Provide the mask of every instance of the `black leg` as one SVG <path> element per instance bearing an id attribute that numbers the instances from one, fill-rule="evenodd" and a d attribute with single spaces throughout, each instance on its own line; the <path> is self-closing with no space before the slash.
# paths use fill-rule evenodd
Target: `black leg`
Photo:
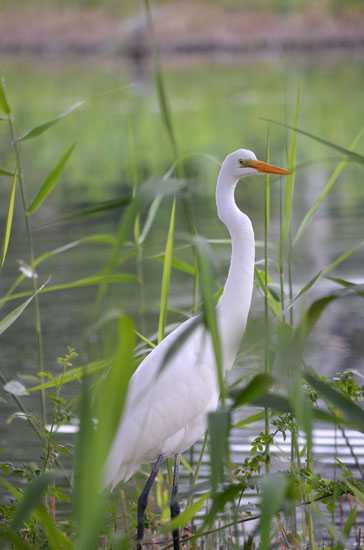
<path id="1" fill-rule="evenodd" d="M 144 520 L 145 510 L 147 506 L 148 498 L 151 489 L 164 458 L 161 454 L 157 460 L 154 464 L 150 475 L 138 500 L 137 509 L 137 550 L 142 550 L 142 543 L 144 535 Z"/>
<path id="2" fill-rule="evenodd" d="M 175 459 L 172 490 L 170 505 L 171 519 L 172 519 L 178 516 L 180 512 L 180 508 L 178 500 L 178 479 L 179 475 L 180 455 L 176 455 Z M 180 550 L 179 528 L 177 528 L 172 532 L 173 540 L 173 546 L 174 550 Z"/>

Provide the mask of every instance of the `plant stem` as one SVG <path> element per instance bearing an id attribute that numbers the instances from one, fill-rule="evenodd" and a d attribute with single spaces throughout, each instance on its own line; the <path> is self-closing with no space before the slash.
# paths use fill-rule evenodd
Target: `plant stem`
<path id="1" fill-rule="evenodd" d="M 30 260 L 30 265 L 33 268 L 35 258 L 32 234 L 30 220 L 27 214 L 24 179 L 22 166 L 19 146 L 17 141 L 13 119 L 9 115 L 8 120 L 11 142 L 14 152 L 22 205 L 29 248 Z M 44 370 L 44 351 L 42 330 L 40 309 L 37 280 L 35 272 L 32 272 L 32 281 L 33 291 L 35 294 L 34 300 L 35 318 L 35 327 L 38 345 L 38 354 L 39 368 L 42 373 Z M 46 397 L 45 389 L 41 389 L 41 416 L 43 425 L 46 426 L 47 422 Z M 42 375 L 41 382 L 44 383 L 44 379 Z"/>
<path id="2" fill-rule="evenodd" d="M 284 246 L 283 223 L 283 190 L 282 179 L 280 182 L 280 196 L 279 205 L 280 227 L 279 250 L 279 268 L 280 290 L 281 308 L 283 321 L 285 318 L 285 307 L 284 284 Z"/>
<path id="3" fill-rule="evenodd" d="M 271 372 L 270 357 L 270 339 L 269 316 L 268 293 L 269 269 L 268 260 L 269 262 L 268 253 L 269 232 L 270 216 L 270 177 L 268 174 L 265 179 L 265 192 L 264 225 L 264 264 L 265 268 L 264 277 L 264 284 L 265 288 L 264 297 L 264 309 L 265 331 L 264 367 L 265 373 L 268 374 Z M 264 407 L 265 430 L 265 434 L 268 438 L 270 431 L 270 411 L 268 407 Z M 265 447 L 265 471 L 268 475 L 270 468 L 270 447 L 268 442 Z M 267 135 L 267 161 L 270 162 L 270 151 L 269 132 Z"/>
<path id="4" fill-rule="evenodd" d="M 310 505 L 305 508 L 305 513 L 306 525 L 307 525 L 310 550 L 315 550 L 316 547 L 315 542 L 314 526 L 313 521 Z M 312 471 L 313 460 L 312 447 L 312 439 L 309 441 L 307 441 L 306 462 L 306 467 L 308 472 L 311 473 Z M 304 496 L 309 500 L 311 500 L 311 492 Z"/>

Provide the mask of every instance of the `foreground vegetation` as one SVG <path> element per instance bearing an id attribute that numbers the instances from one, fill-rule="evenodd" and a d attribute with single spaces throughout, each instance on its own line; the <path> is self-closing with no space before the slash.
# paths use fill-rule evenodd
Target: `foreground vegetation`
<path id="1" fill-rule="evenodd" d="M 0 306 L 8 307 L 0 322 L 0 336 L 33 309 L 38 355 L 37 370 L 30 380 L 1 377 L 5 397 L 13 402 L 13 414 L 25 420 L 39 442 L 39 462 L 22 467 L 19 463 L 2 462 L 0 482 L 3 490 L 0 537 L 7 548 L 133 548 L 136 497 L 147 472 L 140 472 L 133 483 L 118 488 L 112 496 L 102 492 L 102 465 L 125 399 L 128 381 L 138 362 L 171 328 L 169 323 L 180 320 L 200 309 L 208 329 L 214 326 L 213 304 L 220 290 L 211 251 L 216 243 L 196 236 L 193 187 L 189 179 L 191 167 L 181 152 L 181 137 L 174 126 L 162 71 L 156 62 L 155 70 L 160 119 L 171 170 L 147 184 L 142 162 L 147 148 L 135 149 L 137 121 L 130 116 L 127 134 L 129 147 L 124 168 L 128 184 L 121 195 L 106 202 L 96 201 L 71 213 L 64 224 L 81 223 L 103 213 L 118 219 L 114 233 L 91 233 L 38 256 L 34 248 L 33 218 L 51 201 L 62 174 L 78 151 L 72 141 L 63 144 L 47 175 L 28 197 L 28 167 L 22 165 L 29 145 L 36 155 L 38 141 L 51 136 L 63 119 L 75 117 L 84 104 L 79 101 L 59 116 L 17 133 L 18 109 L 10 102 L 11 94 L 2 82 L 0 89 L 1 124 L 6 130 L 9 150 L 0 174 L 9 194 L 3 230 L 1 262 L 5 269 L 16 236 L 15 215 L 24 217 L 28 257 L 0 299 Z M 357 374 L 348 370 L 331 379 L 319 376 L 320 366 L 312 361 L 312 338 L 320 329 L 320 316 L 335 302 L 363 299 L 364 286 L 337 276 L 336 270 L 361 250 L 363 242 L 353 243 L 302 284 L 295 274 L 295 252 L 322 204 L 329 200 L 340 175 L 345 173 L 351 161 L 363 169 L 364 157 L 355 151 L 361 139 L 360 133 L 347 149 L 313 134 L 306 139 L 320 142 L 339 158 L 320 195 L 297 224 L 292 224 L 296 171 L 284 182 L 264 180 L 263 236 L 256 267 L 257 311 L 242 348 L 255 367 L 227 382 L 225 406 L 209 416 L 209 433 L 198 460 L 187 454 L 182 461 L 188 488 L 181 494 L 183 513 L 171 523 L 168 513 L 170 467 L 160 474 L 148 518 L 149 538 L 162 548 L 170 548 L 170 531 L 178 525 L 190 547 L 198 547 L 202 539 L 210 548 L 269 548 L 273 541 L 282 546 L 346 548 L 359 532 L 357 517 L 364 504 L 363 471 L 346 434 L 347 429 L 364 430 L 363 388 Z M 44 361 L 44 339 L 45 329 L 40 298 L 47 293 L 53 301 L 56 318 L 59 292 L 77 293 L 86 288 L 93 289 L 93 303 L 89 313 L 89 326 L 77 350 L 70 348 L 58 359 L 58 374 Z M 316 468 L 313 446 L 313 428 L 324 423 L 345 438 L 356 466 L 351 470 L 338 460 L 335 480 L 324 476 Z M 94 274 L 57 284 L 46 276 L 48 263 L 70 249 L 101 247 L 104 253 L 102 267 Z M 152 270 L 160 268 L 161 279 L 158 325 L 152 325 L 146 317 L 145 281 Z M 243 463 L 236 463 L 228 445 L 231 428 L 244 430 L 258 426 L 248 457 Z M 277 469 L 271 464 L 271 447 L 280 435 L 291 442 L 289 466 Z M 172 302 L 171 283 L 178 277 L 191 289 L 190 307 L 181 308 Z M 286 145 L 288 165 L 294 170 L 297 164 L 299 130 L 291 131 Z M 162 246 L 151 253 L 149 244 L 154 226 L 162 214 L 165 220 Z M 63 440 L 56 431 L 65 424 L 80 425 L 76 440 Z M 208 484 L 199 482 L 204 449 L 210 460 Z M 300 94 L 289 116 L 290 126 L 300 127 Z M 278 240 L 272 241 L 271 211 L 279 210 Z M 241 506 L 241 499 L 253 490 L 259 495 L 258 505 Z M 272 135 L 279 135 L 272 123 L 264 145 L 268 159 L 272 154 Z M 39 411 L 27 410 L 26 395 L 39 395 Z M 316 288 L 323 279 L 331 281 L 331 290 L 317 297 Z M 339 509 L 347 501 L 350 509 L 338 526 Z M 140 300 L 132 318 L 129 297 L 138 295 Z M 149 167 L 148 175 L 161 174 L 161 166 Z M 211 161 L 210 173 L 216 172 L 216 160 Z M 213 202 L 206 207 L 214 215 Z M 222 245 L 229 255 L 229 242 Z"/>

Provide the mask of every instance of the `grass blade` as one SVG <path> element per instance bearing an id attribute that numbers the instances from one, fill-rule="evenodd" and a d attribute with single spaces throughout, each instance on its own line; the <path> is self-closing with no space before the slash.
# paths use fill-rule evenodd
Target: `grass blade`
<path id="1" fill-rule="evenodd" d="M 46 227 L 52 226 L 71 220 L 76 220 L 81 219 L 92 216 L 92 215 L 101 214 L 110 210 L 116 209 L 125 206 L 129 205 L 132 199 L 132 194 L 129 192 L 119 198 L 101 202 L 91 206 L 66 214 L 60 218 L 56 220 L 43 225 L 38 229 L 42 229 Z"/>
<path id="2" fill-rule="evenodd" d="M 39 136 L 45 132 L 50 128 L 69 115 L 80 108 L 81 106 L 85 104 L 85 99 L 77 102 L 70 107 L 65 111 L 57 116 L 53 119 L 39 125 L 27 131 L 21 136 L 16 141 L 23 141 L 27 140 L 32 139 Z"/>
<path id="3" fill-rule="evenodd" d="M 190 275 L 194 277 L 196 274 L 196 270 L 194 266 L 188 262 L 179 259 L 175 257 L 173 257 L 172 264 L 172 268 L 183 273 Z M 147 258 L 147 259 L 152 260 L 156 260 L 163 263 L 164 261 L 165 255 L 166 254 L 162 253 L 160 254 L 154 255 Z"/>
<path id="4" fill-rule="evenodd" d="M 214 296 L 213 281 L 209 259 L 209 250 L 206 242 L 201 236 L 196 236 L 194 239 L 197 261 L 200 288 L 202 300 L 203 318 L 205 325 L 210 333 L 215 359 L 216 371 L 222 404 L 224 404 L 226 393 L 224 378 L 224 372 L 223 361 L 220 338 L 218 327 L 216 312 L 216 301 Z"/>
<path id="5" fill-rule="evenodd" d="M 319 377 L 312 371 L 306 371 L 304 377 L 314 390 L 316 390 L 320 396 L 326 400 L 341 412 L 346 420 L 353 425 L 355 425 L 360 432 L 364 432 L 364 410 L 356 403 L 347 396 L 335 388 L 327 381 Z"/>
<path id="6" fill-rule="evenodd" d="M 91 550 L 99 548 L 99 534 L 105 522 L 106 506 L 106 494 L 103 490 L 105 481 L 104 465 L 111 441 L 121 416 L 126 397 L 129 380 L 134 370 L 134 361 L 135 331 L 133 323 L 129 318 L 123 317 L 118 320 L 117 334 L 118 338 L 117 349 L 107 376 L 103 380 L 94 401 L 91 397 L 90 390 L 85 381 L 83 385 L 80 421 L 80 430 L 78 435 L 75 468 L 75 507 L 78 523 L 78 534 L 77 549 L 82 550 Z M 96 429 L 93 420 L 95 416 L 99 420 Z"/>
<path id="7" fill-rule="evenodd" d="M 36 547 L 25 542 L 19 535 L 15 533 L 10 529 L 4 528 L 0 528 L 0 542 L 4 543 L 7 542 L 11 544 L 10 548 L 15 548 L 18 550 L 36 550 Z"/>
<path id="8" fill-rule="evenodd" d="M 5 232 L 2 249 L 1 268 L 4 264 L 6 257 L 10 240 L 14 214 L 15 199 L 16 195 L 17 179 L 16 173 L 13 178 L 13 181 L 11 190 L 8 210 L 7 217 Z"/>
<path id="9" fill-rule="evenodd" d="M 262 396 L 255 399 L 252 404 L 259 407 L 268 407 L 277 412 L 278 413 L 288 413 L 295 414 L 294 408 L 289 400 L 284 395 L 269 392 Z M 319 421 L 326 422 L 333 424 L 343 423 L 350 426 L 351 424 L 346 423 L 341 417 L 330 412 L 328 412 L 319 408 L 313 408 L 312 410 L 314 418 Z"/>
<path id="10" fill-rule="evenodd" d="M 11 109 L 6 96 L 6 93 L 3 79 L 0 79 L 0 110 L 7 116 L 11 114 Z"/>
<path id="11" fill-rule="evenodd" d="M 163 198 L 163 195 L 157 195 L 153 201 L 149 209 L 147 217 L 145 222 L 140 236 L 138 242 L 139 245 L 143 244 L 152 226 L 157 213 Z"/>
<path id="12" fill-rule="evenodd" d="M 45 179 L 39 191 L 33 200 L 31 204 L 27 209 L 27 214 L 31 214 L 35 212 L 42 204 L 48 195 L 54 188 L 57 184 L 66 163 L 75 149 L 76 145 L 75 143 L 70 147 L 69 147 L 61 157 L 55 166 Z"/>
<path id="13" fill-rule="evenodd" d="M 288 242 L 290 235 L 292 218 L 293 202 L 295 183 L 295 173 L 294 168 L 296 164 L 297 148 L 297 134 L 294 130 L 291 135 L 288 156 L 288 169 L 292 172 L 285 178 L 284 191 L 283 218 L 282 233 L 283 245 L 286 251 L 287 250 Z M 296 108 L 294 118 L 294 126 L 297 126 L 299 120 L 300 108 L 300 94 L 297 93 Z"/>
<path id="14" fill-rule="evenodd" d="M 233 396 L 234 398 L 233 408 L 241 407 L 246 404 L 254 401 L 262 395 L 266 393 L 271 387 L 273 383 L 273 379 L 269 374 L 265 373 L 260 373 L 255 376 L 246 386 L 235 395 Z"/>
<path id="15" fill-rule="evenodd" d="M 259 550 L 269 550 L 271 547 L 271 524 L 274 516 L 278 513 L 282 506 L 287 488 L 287 480 L 285 476 L 281 474 L 276 474 L 265 477 L 262 485 L 261 512 L 261 518 L 259 527 L 260 541 Z"/>
<path id="16" fill-rule="evenodd" d="M 267 299 L 268 305 L 273 314 L 280 320 L 282 321 L 283 319 L 280 303 L 276 298 L 269 287 L 265 283 L 265 273 L 255 267 L 255 279 L 265 298 Z"/>
<path id="17" fill-rule="evenodd" d="M 118 319 L 117 327 L 119 339 L 116 352 L 111 363 L 111 367 L 99 393 L 99 404 L 100 413 L 99 417 L 100 431 L 105 442 L 105 455 L 108 450 L 121 418 L 125 403 L 130 378 L 135 370 L 134 349 L 135 349 L 136 337 L 134 324 L 130 318 L 123 316 Z"/>
<path id="18" fill-rule="evenodd" d="M 326 199 L 329 195 L 334 187 L 339 177 L 347 165 L 348 163 L 348 159 L 344 159 L 338 163 L 336 167 L 330 176 L 326 184 L 316 200 L 312 206 L 308 211 L 304 217 L 298 229 L 293 241 L 293 244 L 296 244 L 301 237 L 304 231 L 322 204 Z M 364 128 L 362 128 L 353 141 L 350 146 L 350 150 L 354 149 L 360 140 L 364 132 Z"/>
<path id="19" fill-rule="evenodd" d="M 174 198 L 170 216 L 169 226 L 165 250 L 165 254 L 163 268 L 161 292 L 160 305 L 160 311 L 158 329 L 158 343 L 164 338 L 164 334 L 168 307 L 168 299 L 173 256 L 174 237 L 176 214 L 176 201 Z"/>
<path id="20" fill-rule="evenodd" d="M 312 303 L 307 311 L 303 314 L 298 328 L 302 333 L 305 338 L 310 333 L 317 322 L 328 305 L 335 300 L 352 296 L 357 296 L 364 297 L 364 285 L 359 285 L 351 284 L 350 286 L 342 289 L 336 290 L 333 292 L 320 298 Z"/>
<path id="21" fill-rule="evenodd" d="M 65 533 L 59 528 L 57 526 L 54 519 L 50 515 L 44 506 L 39 506 L 34 514 L 36 518 L 42 526 L 46 535 L 49 546 L 51 550 L 74 550 L 74 546 L 72 542 L 68 539 Z"/>
<path id="22" fill-rule="evenodd" d="M 0 335 L 4 333 L 22 314 L 37 294 L 41 292 L 44 288 L 47 283 L 44 283 L 37 291 L 37 292 L 32 294 L 26 301 L 17 307 L 4 317 L 0 322 Z"/>
<path id="23" fill-rule="evenodd" d="M 332 271 L 338 267 L 345 261 L 364 246 L 364 241 L 362 241 L 356 245 L 349 250 L 338 256 L 338 257 L 312 277 L 309 282 L 304 285 L 291 302 L 288 307 L 290 308 L 316 284 L 318 280 L 327 275 Z"/>
<path id="24" fill-rule="evenodd" d="M 247 426 L 253 423 L 258 422 L 264 419 L 265 417 L 265 411 L 263 411 L 249 416 L 239 421 L 235 424 L 233 426 L 234 429 L 243 429 Z"/>
<path id="25" fill-rule="evenodd" d="M 30 516 L 34 508 L 36 508 L 41 502 L 42 497 L 47 489 L 48 485 L 60 477 L 60 473 L 49 471 L 33 479 L 27 486 L 26 490 L 22 499 L 19 503 L 17 508 L 11 525 L 14 530 L 20 529 Z"/>
<path id="26" fill-rule="evenodd" d="M 101 284 L 124 283 L 133 283 L 137 280 L 134 275 L 121 273 L 120 274 L 100 275 L 91 276 L 83 278 L 70 282 L 47 286 L 46 288 L 39 289 L 39 293 L 43 294 L 48 293 L 62 291 L 66 290 L 83 288 L 91 286 L 96 286 Z M 0 304 L 26 297 L 31 295 L 31 291 L 25 291 L 8 295 L 0 300 Z"/>
<path id="27" fill-rule="evenodd" d="M 0 168 L 0 176 L 7 176 L 12 177 L 16 174 L 14 172 L 6 170 L 7 169 Z"/>
<path id="28" fill-rule="evenodd" d="M 189 337 L 202 322 L 202 319 L 200 315 L 196 315 L 196 316 L 192 318 L 190 322 L 183 327 L 178 336 L 166 350 L 161 366 L 161 371 L 166 368 L 174 356 L 187 340 Z"/>
<path id="29" fill-rule="evenodd" d="M 94 235 L 90 235 L 73 242 L 68 243 L 50 251 L 46 252 L 34 259 L 33 265 L 29 266 L 29 270 L 36 270 L 36 268 L 47 260 L 62 253 L 70 251 L 77 247 L 87 243 L 94 244 L 100 244 L 110 246 L 115 246 L 115 237 L 110 234 L 96 234 Z M 26 278 L 26 276 L 21 268 L 21 273 L 15 280 L 6 294 L 5 297 L 10 296 Z"/>
<path id="30" fill-rule="evenodd" d="M 200 497 L 191 505 L 182 512 L 176 517 L 167 524 L 161 527 L 161 532 L 170 532 L 176 529 L 186 526 L 189 522 L 193 520 L 203 507 L 204 506 L 209 495 L 207 492 Z"/>
<path id="31" fill-rule="evenodd" d="M 63 386 L 68 383 L 82 380 L 83 377 L 93 374 L 110 367 L 111 360 L 101 360 L 92 362 L 82 366 L 73 368 L 68 370 L 60 375 L 51 379 L 51 380 L 27 389 L 28 393 L 32 393 L 53 388 L 57 388 Z"/>
<path id="32" fill-rule="evenodd" d="M 210 454 L 210 469 L 211 475 L 210 477 L 212 489 L 215 492 L 224 479 L 224 465 L 228 463 L 229 449 L 229 437 L 231 422 L 230 413 L 231 412 L 223 408 L 221 408 L 208 414 L 208 427 Z"/>
<path id="33" fill-rule="evenodd" d="M 262 118 L 267 122 L 269 122 L 280 126 L 286 128 L 293 130 L 322 144 L 346 156 L 353 161 L 360 164 L 364 164 L 364 156 L 351 150 L 331 142 L 314 134 L 311 133 L 293 126 L 288 125 L 280 122 L 269 119 Z"/>

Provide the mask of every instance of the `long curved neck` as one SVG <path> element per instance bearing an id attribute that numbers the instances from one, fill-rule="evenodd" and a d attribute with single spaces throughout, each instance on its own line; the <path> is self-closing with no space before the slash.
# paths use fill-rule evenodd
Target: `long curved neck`
<path id="1" fill-rule="evenodd" d="M 227 228 L 230 234 L 232 246 L 230 266 L 223 293 L 218 304 L 218 315 L 225 366 L 228 370 L 231 367 L 239 347 L 240 341 L 244 331 L 251 303 L 254 279 L 255 245 L 254 233 L 250 219 L 237 207 L 234 196 L 237 180 L 225 175 L 223 168 L 219 174 L 216 191 L 216 200 L 218 216 Z"/>

